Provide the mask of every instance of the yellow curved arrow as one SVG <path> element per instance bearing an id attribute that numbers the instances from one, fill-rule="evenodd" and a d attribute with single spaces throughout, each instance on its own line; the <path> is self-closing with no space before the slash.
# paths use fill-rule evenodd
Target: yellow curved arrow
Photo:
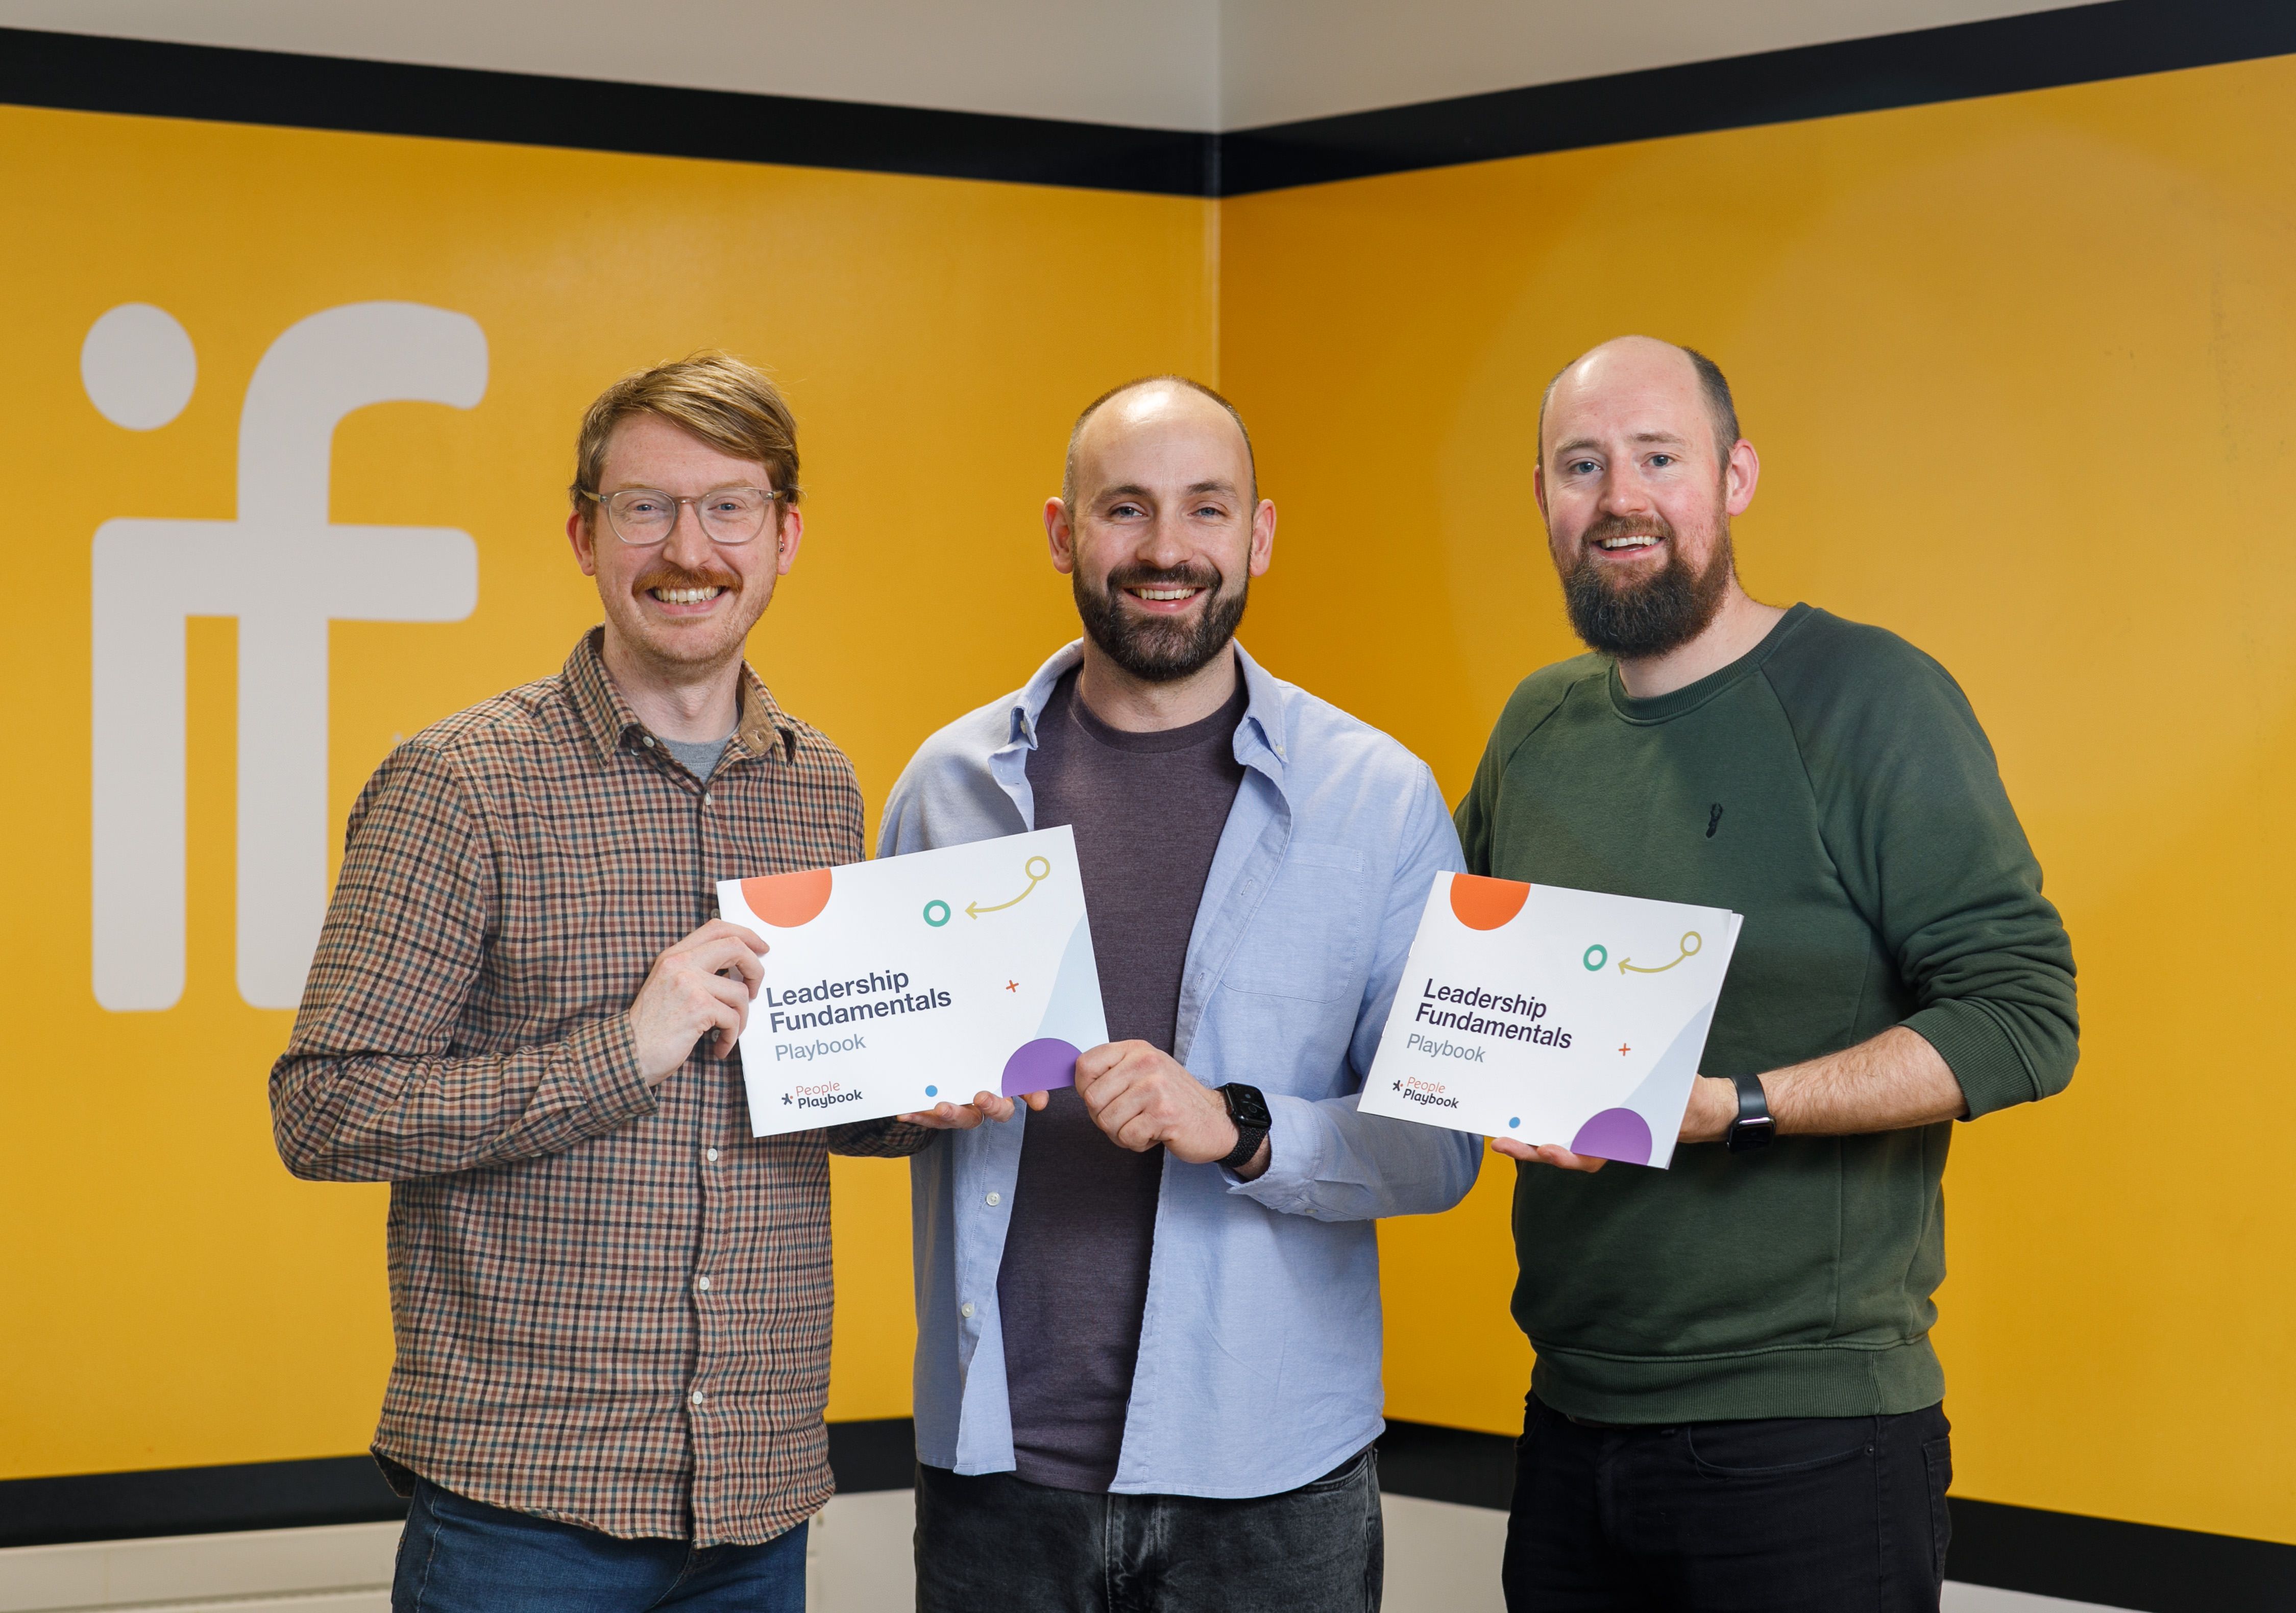
<path id="1" fill-rule="evenodd" d="M 1029 881 L 1028 887 L 1016 897 L 1004 903 L 989 905 L 969 903 L 965 910 L 968 915 L 976 919 L 983 913 L 1002 911 L 1011 907 L 1026 898 L 1050 872 L 1049 862 L 1042 856 L 1031 856 L 1024 864 L 1024 872 Z"/>
<path id="2" fill-rule="evenodd" d="M 1685 933 L 1680 943 L 1681 950 L 1677 957 L 1665 965 L 1648 967 L 1633 965 L 1628 959 L 1622 957 L 1617 965 L 1620 972 L 1659 973 L 1673 969 L 1686 958 L 1696 955 L 1702 948 L 1702 940 L 1699 933 L 1693 930 Z"/>

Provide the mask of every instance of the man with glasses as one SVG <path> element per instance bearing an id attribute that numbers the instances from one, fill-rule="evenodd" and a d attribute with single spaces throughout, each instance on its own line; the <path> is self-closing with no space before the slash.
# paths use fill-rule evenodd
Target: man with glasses
<path id="1" fill-rule="evenodd" d="M 743 659 L 744 639 L 796 559 L 802 532 L 794 422 L 771 381 L 739 360 L 708 353 L 624 378 L 594 403 L 581 428 L 567 536 L 605 611 L 556 675 L 487 700 L 420 733 L 385 759 L 351 811 L 344 863 L 290 1044 L 270 1077 L 277 1146 L 304 1178 L 390 1182 L 390 1266 L 397 1355 L 373 1450 L 411 1507 L 392 1599 L 400 1612 L 803 1607 L 805 1521 L 831 1494 L 824 1422 L 832 1302 L 826 1151 L 906 1153 L 927 1134 L 890 1121 L 762 1140 L 750 1138 L 734 1046 L 761 977 L 762 938 L 711 917 L 715 880 L 853 862 L 864 856 L 861 801 L 848 759 L 815 729 L 784 713 Z"/>
<path id="2" fill-rule="evenodd" d="M 1479 1138 L 1359 1114 L 1357 1103 L 1434 874 L 1461 866 L 1447 809 L 1428 769 L 1392 740 L 1263 669 L 1234 642 L 1251 579 L 1270 564 L 1276 510 L 1258 494 L 1250 443 L 1234 409 L 1196 383 L 1166 376 L 1119 388 L 1088 406 L 1073 428 L 1062 492 L 1044 511 L 1054 569 L 1069 576 L 1085 636 L 1056 652 L 1025 685 L 929 739 L 888 802 L 880 851 L 897 854 L 1069 823 L 1075 835 L 1111 1042 L 1078 1059 L 1074 1087 L 1015 1102 L 991 1092 L 909 1118 L 943 1132 L 913 1165 L 919 1331 L 916 1380 L 918 1606 L 928 1613 L 1368 1609 L 1379 1604 L 1383 1542 L 1373 1441 L 1382 1429 L 1382 1330 L 1374 1217 L 1447 1209 L 1475 1180 Z"/>

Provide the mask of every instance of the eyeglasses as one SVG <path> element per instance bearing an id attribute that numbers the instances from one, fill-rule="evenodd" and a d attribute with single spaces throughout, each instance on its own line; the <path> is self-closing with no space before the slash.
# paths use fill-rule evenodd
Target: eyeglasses
<path id="1" fill-rule="evenodd" d="M 585 490 L 581 495 L 602 505 L 615 535 L 625 545 L 644 546 L 664 543 L 676 528 L 680 505 L 692 505 L 706 536 L 720 545 L 735 546 L 752 542 L 763 529 L 780 496 L 775 490 L 750 487 L 731 487 L 714 489 L 699 495 L 680 497 L 652 487 L 624 489 L 603 495 Z"/>

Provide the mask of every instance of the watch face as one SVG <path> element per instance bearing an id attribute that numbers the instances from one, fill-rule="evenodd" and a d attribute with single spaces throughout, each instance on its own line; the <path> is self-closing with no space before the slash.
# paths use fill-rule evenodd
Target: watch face
<path id="1" fill-rule="evenodd" d="M 1240 1128 L 1265 1130 L 1271 1127 L 1271 1118 L 1262 1094 L 1255 1088 L 1239 1084 L 1230 1084 L 1221 1089 L 1227 1100 L 1232 1118 Z"/>
<path id="2" fill-rule="evenodd" d="M 1774 1118 L 1765 1115 L 1735 1122 L 1726 1134 L 1725 1142 L 1727 1151 L 1746 1151 L 1767 1146 L 1775 1134 L 1775 1123 Z"/>

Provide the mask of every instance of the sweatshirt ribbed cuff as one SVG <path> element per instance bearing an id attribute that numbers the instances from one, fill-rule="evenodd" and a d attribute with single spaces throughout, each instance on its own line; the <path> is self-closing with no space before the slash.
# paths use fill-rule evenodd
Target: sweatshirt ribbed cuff
<path id="1" fill-rule="evenodd" d="M 1902 1023 L 1929 1041 L 1947 1063 L 1964 1094 L 1970 1118 L 2045 1096 L 2018 1047 L 2000 1021 L 1976 1003 L 1947 1000 L 1921 1010 Z"/>

